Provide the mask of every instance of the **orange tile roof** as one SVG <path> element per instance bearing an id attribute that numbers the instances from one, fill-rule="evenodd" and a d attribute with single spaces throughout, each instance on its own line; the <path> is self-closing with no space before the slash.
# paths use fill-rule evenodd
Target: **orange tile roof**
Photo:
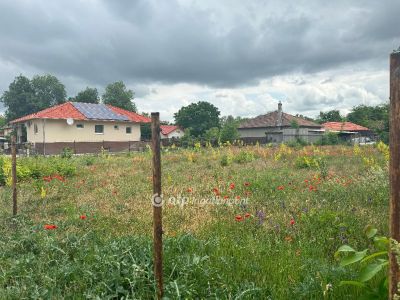
<path id="1" fill-rule="evenodd" d="M 173 125 L 161 125 L 160 128 L 161 128 L 161 132 L 163 135 L 167 135 L 180 127 Z"/>
<path id="2" fill-rule="evenodd" d="M 66 119 L 71 118 L 75 120 L 89 120 L 90 118 L 86 117 L 77 107 L 71 102 L 67 102 L 62 104 L 54 106 L 32 114 L 30 114 L 12 121 L 9 123 L 16 123 L 23 122 L 34 119 Z M 118 115 L 122 115 L 128 118 L 130 121 L 144 123 L 151 122 L 150 118 L 116 107 L 109 105 L 107 105 L 108 108 Z"/>
<path id="3" fill-rule="evenodd" d="M 134 122 L 147 123 L 151 122 L 151 119 L 147 117 L 141 115 L 134 112 L 128 111 L 111 105 L 107 105 L 110 109 L 114 111 L 115 113 L 123 115 L 127 117 L 132 121 Z"/>
<path id="4" fill-rule="evenodd" d="M 77 120 L 85 120 L 86 118 L 80 111 L 73 106 L 71 102 L 67 102 L 62 104 L 54 106 L 32 114 L 30 114 L 12 121 L 9 123 L 15 123 L 22 122 L 33 119 L 66 119 L 71 118 Z"/>
<path id="5" fill-rule="evenodd" d="M 351 122 L 328 122 L 321 125 L 327 130 L 344 131 L 369 131 L 370 129 L 366 127 L 355 124 Z"/>

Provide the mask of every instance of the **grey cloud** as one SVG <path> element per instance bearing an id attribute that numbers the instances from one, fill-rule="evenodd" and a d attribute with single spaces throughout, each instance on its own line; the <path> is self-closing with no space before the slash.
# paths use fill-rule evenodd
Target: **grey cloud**
<path id="1" fill-rule="evenodd" d="M 330 3 L 311 1 L 267 2 L 259 1 L 247 6 L 239 1 L 221 1 L 219 9 L 210 1 L 182 5 L 179 1 L 92 1 L 88 2 L 68 1 L 47 2 L 43 1 L 30 2 L 5 0 L 0 3 L 0 59 L 63 76 L 80 77 L 86 84 L 101 85 L 114 80 L 125 80 L 136 84 L 152 82 L 169 83 L 187 82 L 215 86 L 232 86 L 256 84 L 259 79 L 295 72 L 311 73 L 343 65 L 367 61 L 372 64 L 382 64 L 387 61 L 388 53 L 400 43 L 400 27 L 397 19 L 400 14 L 400 1 L 341 1 Z"/>

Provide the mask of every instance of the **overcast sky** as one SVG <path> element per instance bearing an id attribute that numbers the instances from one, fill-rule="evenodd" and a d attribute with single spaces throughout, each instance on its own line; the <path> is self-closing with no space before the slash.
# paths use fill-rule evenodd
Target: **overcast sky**
<path id="1" fill-rule="evenodd" d="M 400 46 L 400 0 L 353 0 L 319 1 L 315 0 L 273 1 L 197 0 L 139 1 L 62 0 L 58 1 L 0 0 L 0 94 L 4 91 L 17 75 L 54 74 L 65 84 L 69 97 L 88 86 L 95 87 L 102 93 L 107 83 L 122 79 L 136 94 L 135 101 L 140 111 L 160 111 L 162 120 L 173 120 L 173 115 L 181 106 L 201 100 L 208 101 L 217 106 L 223 115 L 254 116 L 276 109 L 278 100 L 282 100 L 284 111 L 314 116 L 321 110 L 340 109 L 344 114 L 355 105 L 362 104 L 374 105 L 387 101 L 389 94 L 388 55 Z"/>

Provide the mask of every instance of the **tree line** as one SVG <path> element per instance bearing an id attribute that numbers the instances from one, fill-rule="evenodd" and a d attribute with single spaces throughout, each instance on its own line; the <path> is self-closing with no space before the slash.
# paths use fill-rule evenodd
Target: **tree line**
<path id="1" fill-rule="evenodd" d="M 134 101 L 134 92 L 126 87 L 122 81 L 113 82 L 107 85 L 104 93 L 100 96 L 96 88 L 87 87 L 75 96 L 67 98 L 65 87 L 58 78 L 49 74 L 45 75 L 37 75 L 30 79 L 22 75 L 17 76 L 6 91 L 1 95 L 0 100 L 6 108 L 5 119 L 0 119 L 0 125 L 9 121 L 44 109 L 68 101 L 92 103 L 105 103 L 131 111 L 138 112 Z M 209 102 L 201 101 L 183 107 L 173 115 L 175 124 L 185 129 L 185 138 L 189 142 L 195 139 L 200 139 L 217 142 L 226 142 L 239 138 L 237 128 L 244 119 L 239 117 L 227 116 L 221 117 L 219 109 Z M 369 128 L 378 135 L 380 139 L 387 143 L 389 134 L 389 103 L 375 106 L 360 105 L 353 107 L 350 113 L 346 116 L 341 115 L 339 110 L 332 110 L 325 112 L 320 112 L 319 116 L 315 119 L 301 115 L 296 116 L 320 123 L 349 121 Z M 150 128 L 143 127 L 143 134 L 145 138 L 149 138 Z"/>
<path id="2" fill-rule="evenodd" d="M 107 85 L 102 96 L 100 97 L 96 88 L 87 87 L 82 91 L 78 92 L 76 96 L 67 98 L 67 94 L 64 84 L 56 77 L 47 73 L 46 75 L 36 75 L 31 79 L 22 75 L 17 76 L 6 91 L 1 95 L 0 100 L 4 105 L 6 109 L 5 114 L 5 123 L 18 118 L 68 101 L 92 103 L 101 103 L 113 105 L 127 110 L 136 112 L 136 104 L 132 101 L 134 98 L 134 92 L 126 87 L 122 81 L 114 82 Z"/>

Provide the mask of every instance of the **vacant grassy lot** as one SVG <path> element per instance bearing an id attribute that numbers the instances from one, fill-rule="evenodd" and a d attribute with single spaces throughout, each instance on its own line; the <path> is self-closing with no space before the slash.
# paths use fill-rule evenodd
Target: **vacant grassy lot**
<path id="1" fill-rule="evenodd" d="M 333 255 L 340 245 L 349 244 L 359 249 L 369 245 L 362 231 L 369 224 L 377 228 L 382 235 L 387 234 L 388 196 L 387 156 L 375 147 L 309 147 L 298 149 L 284 147 L 253 147 L 198 148 L 189 150 L 163 149 L 164 236 L 165 246 L 164 272 L 166 296 L 171 299 L 213 298 L 226 299 L 358 299 L 361 292 L 357 287 L 339 286 L 340 281 L 355 278 L 355 267 L 340 267 Z M 15 221 L 11 219 L 11 190 L 9 186 L 9 162 L 4 157 L 2 179 L 6 186 L 0 188 L 0 299 L 40 298 L 45 299 L 121 298 L 132 299 L 152 299 L 155 295 L 152 264 L 151 152 L 117 156 L 100 155 L 68 158 L 22 158 L 19 167 L 19 215 Z M 55 225 L 56 229 L 45 229 L 45 225 Z"/>

